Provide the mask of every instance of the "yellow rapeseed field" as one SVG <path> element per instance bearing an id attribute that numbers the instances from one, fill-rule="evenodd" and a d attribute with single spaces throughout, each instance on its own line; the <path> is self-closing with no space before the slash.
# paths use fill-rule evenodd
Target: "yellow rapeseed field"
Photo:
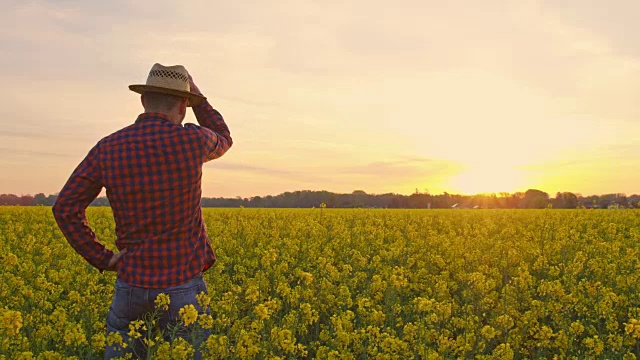
<path id="1" fill-rule="evenodd" d="M 332 359 L 434 359 L 468 358 L 485 359 L 573 358 L 634 359 L 640 354 L 640 211 L 573 210 L 435 210 L 241 209 L 204 209 L 207 228 L 219 261 L 205 276 L 210 296 L 199 296 L 200 305 L 210 306 L 211 316 L 199 314 L 190 306 L 180 312 L 183 323 L 193 329 L 212 328 L 213 334 L 202 345 L 207 358 L 264 359 L 307 358 Z M 119 344 L 122 339 L 105 333 L 105 318 L 114 289 L 115 273 L 99 273 L 74 252 L 56 226 L 49 207 L 0 207 L 0 359 L 101 359 L 107 342 Z M 187 358 L 194 352 L 184 340 L 168 343 L 151 331 L 152 318 L 131 324 L 131 337 L 143 337 L 154 359 Z M 87 212 L 90 224 L 101 240 L 113 249 L 116 234 L 110 208 L 90 208 Z M 159 312 L 171 299 L 160 297 L 156 302 Z"/>

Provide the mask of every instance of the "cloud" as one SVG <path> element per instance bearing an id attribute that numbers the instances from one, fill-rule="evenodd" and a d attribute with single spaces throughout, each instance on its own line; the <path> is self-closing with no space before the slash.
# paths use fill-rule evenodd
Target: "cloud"
<path id="1" fill-rule="evenodd" d="M 450 175 L 461 169 L 461 165 L 455 162 L 432 159 L 408 158 L 403 159 L 371 162 L 363 165 L 357 165 L 337 170 L 338 173 L 347 174 L 351 174 L 385 178 L 388 182 L 391 179 L 405 179 L 428 175 L 437 176 Z"/>
<path id="2" fill-rule="evenodd" d="M 270 168 L 251 165 L 244 164 L 223 162 L 224 163 L 215 164 L 215 168 L 224 170 L 246 172 L 263 174 L 271 176 L 282 177 L 289 177 L 295 174 L 295 172 L 287 170 L 282 170 Z"/>
<path id="3" fill-rule="evenodd" d="M 211 165 L 210 168 L 218 170 L 234 172 L 238 172 L 254 176 L 274 178 L 280 180 L 285 180 L 291 182 L 314 183 L 321 183 L 330 180 L 326 177 L 312 172 L 306 172 L 303 170 L 297 170 L 293 167 L 289 169 L 272 168 L 245 164 L 225 162 L 219 162 L 221 163 Z"/>
<path id="4" fill-rule="evenodd" d="M 72 155 L 65 153 L 46 151 L 41 151 L 26 149 L 14 148 L 4 147 L 0 147 L 0 153 L 5 157 L 15 156 L 33 158 L 31 157 L 43 158 L 41 157 L 47 158 L 51 157 L 60 158 L 71 157 Z"/>
<path id="5" fill-rule="evenodd" d="M 540 2 L 550 11 L 557 15 L 566 23 L 579 28 L 588 29 L 592 32 L 597 33 L 606 39 L 613 52 L 623 56 L 640 57 L 640 44 L 629 36 L 629 30 L 638 28 L 637 15 L 640 11 L 640 4 L 636 1 L 619 1 L 615 3 L 608 3 L 597 0 L 567 0 L 561 1 L 545 0 Z"/>

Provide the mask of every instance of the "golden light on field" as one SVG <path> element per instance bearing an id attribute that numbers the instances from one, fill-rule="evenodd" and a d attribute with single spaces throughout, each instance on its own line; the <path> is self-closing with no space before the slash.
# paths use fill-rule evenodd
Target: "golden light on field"
<path id="1" fill-rule="evenodd" d="M 204 220 L 221 263 L 203 274 L 212 291 L 197 302 L 215 316 L 199 313 L 188 304 L 181 313 L 181 323 L 187 326 L 189 338 L 204 336 L 202 329 L 211 328 L 214 334 L 200 345 L 206 359 L 231 358 L 326 358 L 339 352 L 353 359 L 379 357 L 394 358 L 465 358 L 506 359 L 542 358 L 539 354 L 562 354 L 562 358 L 635 359 L 640 333 L 638 306 L 637 244 L 640 219 L 636 211 L 548 211 L 524 210 L 487 211 L 323 209 L 203 209 Z M 169 343 L 176 332 L 160 332 L 156 322 L 133 323 L 124 336 L 105 333 L 104 324 L 117 274 L 93 270 L 65 241 L 48 207 L 0 207 L 3 260 L 0 287 L 0 352 L 6 359 L 61 358 L 103 359 L 106 341 L 131 348 L 137 338 L 148 339 L 147 334 L 162 334 L 146 347 L 158 358 L 187 358 L 193 347 L 186 341 Z M 93 207 L 87 210 L 89 224 L 108 248 L 114 249 L 115 223 L 110 209 Z M 154 300 L 157 309 L 144 319 L 155 319 L 165 314 L 166 305 L 175 305 L 174 298 Z M 470 343 L 455 341 L 465 333 L 479 335 Z M 477 321 L 465 321 L 471 311 L 477 314 Z M 450 297 L 450 289 L 469 289 Z M 416 264 L 431 264 L 416 271 Z M 393 326 L 381 325 L 390 320 Z M 278 294 L 265 298 L 262 294 Z"/>

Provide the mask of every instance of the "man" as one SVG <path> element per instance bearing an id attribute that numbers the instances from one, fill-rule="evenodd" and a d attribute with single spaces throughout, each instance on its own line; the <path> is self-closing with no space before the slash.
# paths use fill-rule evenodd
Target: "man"
<path id="1" fill-rule="evenodd" d="M 140 94 L 144 111 L 134 123 L 100 140 L 75 170 L 61 191 L 53 208 L 55 219 L 71 246 L 92 265 L 101 271 L 117 271 L 116 290 L 106 319 L 108 332 L 117 332 L 128 342 L 129 323 L 152 311 L 155 297 L 162 292 L 170 295 L 170 308 L 160 320 L 162 328 L 177 322 L 179 308 L 191 303 L 201 311 L 197 304 L 196 294 L 207 291 L 202 274 L 215 263 L 215 255 L 207 235 L 200 205 L 202 165 L 223 155 L 233 145 L 229 130 L 221 115 L 206 100 L 184 67 L 155 64 L 150 71 L 146 84 L 128 86 L 131 90 Z M 104 186 L 116 223 L 116 246 L 120 251 L 115 254 L 100 243 L 86 222 L 85 209 L 99 194 Z M 196 119 L 200 125 L 190 124 L 181 125 L 188 106 L 192 106 Z M 105 358 L 121 356 L 121 350 L 108 345 Z M 126 351 L 135 351 L 134 357 L 144 357 L 144 350 L 139 342 L 137 348 L 127 347 Z"/>

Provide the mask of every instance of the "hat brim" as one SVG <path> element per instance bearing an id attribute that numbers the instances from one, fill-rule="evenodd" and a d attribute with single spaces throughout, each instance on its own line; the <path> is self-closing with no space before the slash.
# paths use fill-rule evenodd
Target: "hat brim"
<path id="1" fill-rule="evenodd" d="M 130 90 L 139 94 L 143 94 L 146 92 L 154 92 L 161 93 L 187 98 L 188 100 L 188 106 L 195 106 L 206 100 L 206 97 L 189 92 L 183 91 L 167 88 L 160 87 L 147 85 L 129 85 Z"/>

